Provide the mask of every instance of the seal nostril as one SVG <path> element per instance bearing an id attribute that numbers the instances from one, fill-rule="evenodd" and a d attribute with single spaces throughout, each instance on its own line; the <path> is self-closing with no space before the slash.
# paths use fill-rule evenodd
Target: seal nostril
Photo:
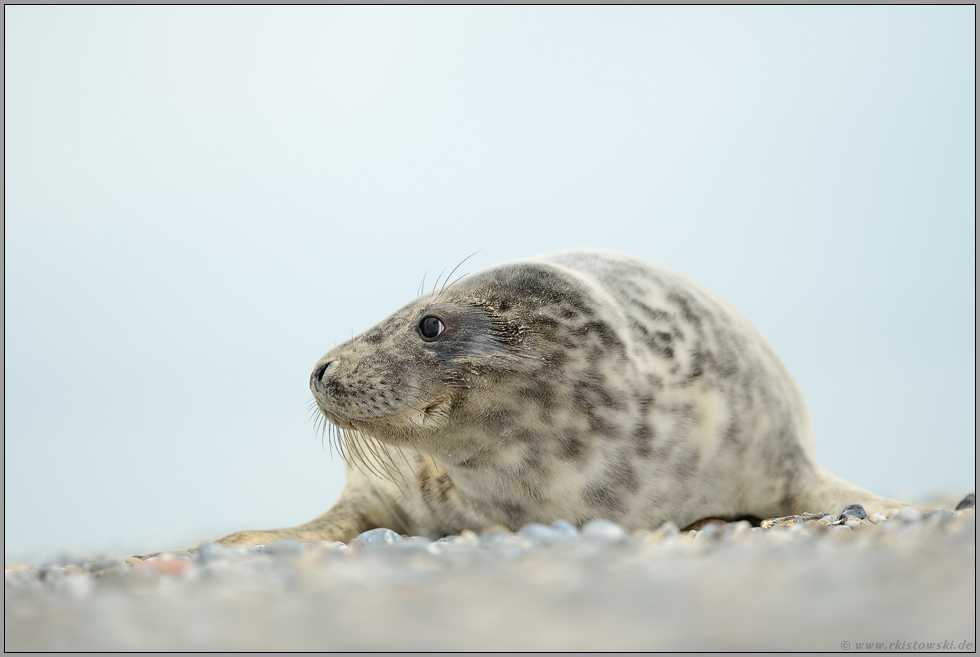
<path id="1" fill-rule="evenodd" d="M 332 363 L 332 361 L 328 361 L 318 366 L 314 371 L 311 377 L 311 383 L 319 388 L 323 383 L 323 377 L 325 373 L 328 368 Z"/>

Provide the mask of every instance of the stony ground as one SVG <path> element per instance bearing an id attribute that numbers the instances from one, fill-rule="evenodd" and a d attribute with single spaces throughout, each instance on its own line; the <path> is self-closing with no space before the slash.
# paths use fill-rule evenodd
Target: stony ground
<path id="1" fill-rule="evenodd" d="M 516 534 L 500 528 L 439 539 L 403 537 L 387 529 L 371 530 L 347 544 L 280 542 L 257 548 L 227 548 L 209 543 L 194 553 L 179 551 L 146 558 L 107 558 L 35 568 L 22 563 L 5 567 L 5 651 L 379 650 L 404 651 L 494 650 L 629 651 L 671 650 L 976 651 L 975 507 L 923 515 L 911 510 L 862 518 L 863 510 L 849 507 L 842 516 L 818 514 L 767 520 L 758 528 L 743 522 L 704 525 L 700 530 L 682 531 L 670 523 L 656 531 L 627 532 L 615 524 L 596 520 L 579 531 L 567 523 L 525 526 Z"/>

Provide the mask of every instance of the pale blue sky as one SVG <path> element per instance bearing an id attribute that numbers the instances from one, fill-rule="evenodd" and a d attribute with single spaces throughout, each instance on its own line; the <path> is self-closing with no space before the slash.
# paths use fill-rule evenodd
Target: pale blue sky
<path id="1" fill-rule="evenodd" d="M 236 530 L 294 525 L 325 511 L 343 485 L 343 464 L 323 448 L 307 412 L 309 372 L 323 352 L 388 315 L 416 295 L 418 284 L 480 249 L 464 269 L 574 246 L 624 250 L 676 268 L 723 294 L 765 333 L 793 372 L 814 417 L 820 461 L 834 472 L 878 493 L 897 496 L 975 490 L 975 7 L 448 7 L 403 8 L 5 7 L 5 559 L 40 559 L 59 550 L 146 551 L 186 546 Z"/>

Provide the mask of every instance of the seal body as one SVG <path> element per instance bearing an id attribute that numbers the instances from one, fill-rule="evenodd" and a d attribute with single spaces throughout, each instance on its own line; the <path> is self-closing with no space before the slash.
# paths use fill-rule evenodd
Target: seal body
<path id="1" fill-rule="evenodd" d="M 420 297 L 371 329 L 328 352 L 316 365 L 310 383 L 318 408 L 341 439 L 349 477 L 339 500 L 327 513 L 300 527 L 233 534 L 221 541 L 232 544 L 263 543 L 283 537 L 345 541 L 370 528 L 387 527 L 403 533 L 436 536 L 498 524 L 516 529 L 524 524 L 564 519 L 578 525 L 603 517 L 629 528 L 655 528 L 670 519 L 682 527 L 705 517 L 772 517 L 807 511 L 835 511 L 852 502 L 880 511 L 903 505 L 876 496 L 833 476 L 815 463 L 813 433 L 804 402 L 785 366 L 760 334 L 740 313 L 708 289 L 669 269 L 627 254 L 597 250 L 574 250 L 505 263 L 463 278 L 440 291 Z"/>

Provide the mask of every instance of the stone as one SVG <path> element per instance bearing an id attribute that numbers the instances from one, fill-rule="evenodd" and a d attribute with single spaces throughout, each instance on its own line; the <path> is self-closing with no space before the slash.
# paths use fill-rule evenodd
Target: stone
<path id="1" fill-rule="evenodd" d="M 350 541 L 350 546 L 360 548 L 374 547 L 402 543 L 406 540 L 399 533 L 387 528 L 377 528 L 364 532 Z M 453 538 L 447 537 L 451 541 Z"/>
<path id="2" fill-rule="evenodd" d="M 566 540 L 570 540 L 578 538 L 580 534 L 579 530 L 571 523 L 566 520 L 558 520 L 552 523 L 552 527 L 560 537 Z"/>
<path id="3" fill-rule="evenodd" d="M 962 500 L 959 503 L 956 507 L 956 510 L 961 510 L 975 507 L 976 503 L 975 498 L 975 493 L 970 493 Z"/>
<path id="4" fill-rule="evenodd" d="M 786 527 L 801 523 L 803 522 L 803 517 L 796 515 L 783 517 L 763 520 L 760 526 L 764 529 L 769 529 L 778 526 L 786 526 Z"/>
<path id="5" fill-rule="evenodd" d="M 873 523 L 864 519 L 849 517 L 843 524 L 849 528 L 853 529 L 857 528 L 872 527 Z"/>
<path id="6" fill-rule="evenodd" d="M 534 543 L 545 545 L 550 545 L 563 542 L 564 536 L 553 527 L 537 523 L 528 523 L 519 529 L 517 535 Z"/>
<path id="7" fill-rule="evenodd" d="M 484 535 L 492 533 L 505 533 L 509 534 L 513 533 L 509 528 L 501 524 L 495 524 L 482 529 L 480 533 Z"/>
<path id="8" fill-rule="evenodd" d="M 939 509 L 935 509 L 923 515 L 923 520 L 933 524 L 944 524 L 951 521 L 956 517 L 953 511 Z"/>
<path id="9" fill-rule="evenodd" d="M 85 570 L 95 577 L 101 577 L 113 575 L 122 575 L 129 571 L 131 566 L 120 559 L 115 557 L 106 557 L 98 560 L 87 562 L 84 566 Z"/>
<path id="10" fill-rule="evenodd" d="M 840 520 L 846 520 L 852 518 L 860 519 L 862 520 L 868 517 L 865 508 L 859 504 L 851 504 L 845 507 L 838 518 Z"/>
<path id="11" fill-rule="evenodd" d="M 584 538 L 589 539 L 610 542 L 616 542 L 624 540 L 628 537 L 628 532 L 621 526 L 611 521 L 602 519 L 597 519 L 591 521 L 584 526 L 581 533 Z"/>
<path id="12" fill-rule="evenodd" d="M 889 520 L 898 520 L 907 523 L 911 523 L 921 521 L 922 515 L 918 510 L 910 508 L 901 508 L 893 511 L 888 516 Z"/>
<path id="13" fill-rule="evenodd" d="M 550 545 L 576 540 L 580 535 L 579 530 L 569 522 L 564 520 L 557 520 L 550 526 L 537 523 L 529 523 L 520 528 L 516 535 L 521 538 L 537 544 Z"/>
<path id="14" fill-rule="evenodd" d="M 44 583 L 51 584 L 55 583 L 66 576 L 67 572 L 65 568 L 54 566 L 45 566 L 37 570 L 36 573 L 37 578 Z"/>
<path id="15" fill-rule="evenodd" d="M 170 551 L 166 551 L 152 556 L 156 556 L 164 559 L 183 558 L 192 558 L 192 553 L 188 550 L 172 550 Z"/>
<path id="16" fill-rule="evenodd" d="M 158 557 L 152 557 L 133 565 L 132 571 L 134 574 L 146 576 L 146 575 L 159 574 L 175 576 L 180 575 L 195 567 L 193 559 L 162 559 Z"/>
<path id="17" fill-rule="evenodd" d="M 208 564 L 223 561 L 238 560 L 242 555 L 238 548 L 215 543 L 205 543 L 200 546 L 194 556 L 196 560 L 203 564 Z"/>

